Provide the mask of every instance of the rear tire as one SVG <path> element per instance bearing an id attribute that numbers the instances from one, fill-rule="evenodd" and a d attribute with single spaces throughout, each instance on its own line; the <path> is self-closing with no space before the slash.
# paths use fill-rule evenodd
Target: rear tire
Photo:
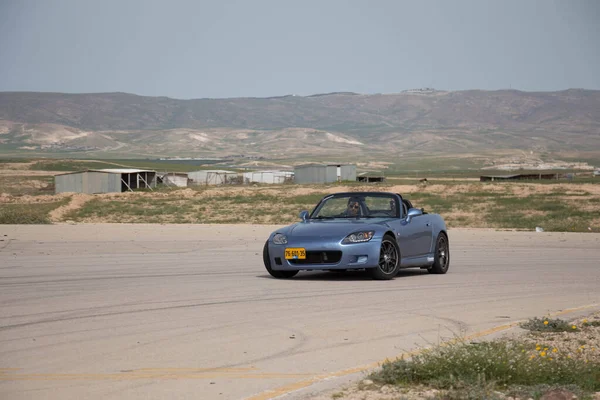
<path id="1" fill-rule="evenodd" d="M 263 261 L 266 269 L 269 273 L 272 276 L 279 279 L 286 279 L 291 278 L 296 275 L 299 271 L 277 271 L 272 269 L 269 255 L 268 250 L 268 241 L 264 244 L 263 253 Z"/>
<path id="2" fill-rule="evenodd" d="M 445 274 L 448 270 L 450 262 L 450 255 L 448 238 L 445 233 L 441 232 L 436 239 L 436 243 L 434 257 L 434 263 L 428 270 L 429 273 L 434 274 Z"/>
<path id="3" fill-rule="evenodd" d="M 395 238 L 389 235 L 385 235 L 382 240 L 380 251 L 379 265 L 376 267 L 369 270 L 371 277 L 376 280 L 389 280 L 394 278 L 397 274 L 400 268 L 400 253 L 398 245 Z"/>

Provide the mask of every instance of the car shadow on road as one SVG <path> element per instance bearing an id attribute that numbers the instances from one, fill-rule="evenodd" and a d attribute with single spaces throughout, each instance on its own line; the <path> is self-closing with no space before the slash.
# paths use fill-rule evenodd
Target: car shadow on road
<path id="1" fill-rule="evenodd" d="M 302 271 L 292 278 L 287 279 L 285 280 L 306 281 L 366 281 L 373 280 L 369 274 L 365 271 L 358 270 L 356 271 Z M 412 277 L 416 277 L 429 274 L 426 270 L 416 269 L 406 269 L 404 270 L 400 270 L 394 279 L 403 279 Z M 275 278 L 268 274 L 258 275 L 257 278 L 262 278 L 278 280 L 279 279 Z"/>

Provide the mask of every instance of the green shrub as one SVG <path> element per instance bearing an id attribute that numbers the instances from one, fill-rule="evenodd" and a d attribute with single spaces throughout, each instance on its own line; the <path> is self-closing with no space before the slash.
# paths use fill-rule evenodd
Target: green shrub
<path id="1" fill-rule="evenodd" d="M 560 385 L 573 385 L 585 391 L 600 391 L 600 364 L 576 359 L 533 356 L 526 350 L 526 344 L 518 341 L 498 340 L 493 342 L 471 343 L 461 342 L 424 351 L 408 360 L 402 359 L 383 364 L 382 369 L 370 376 L 373 381 L 382 384 L 408 385 L 425 384 L 441 389 L 452 389 L 470 387 L 479 387 L 489 384 L 497 388 L 505 389 L 511 386 Z"/>
<path id="2" fill-rule="evenodd" d="M 574 330 L 573 325 L 561 319 L 541 318 L 536 318 L 529 319 L 529 320 L 525 322 L 520 324 L 520 327 L 531 331 L 546 332 L 570 332 Z"/>

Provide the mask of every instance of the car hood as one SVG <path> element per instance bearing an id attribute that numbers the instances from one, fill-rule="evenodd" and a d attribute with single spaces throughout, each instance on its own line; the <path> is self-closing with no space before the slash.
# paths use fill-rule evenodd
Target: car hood
<path id="1" fill-rule="evenodd" d="M 377 230 L 382 228 L 386 224 L 380 219 L 352 219 L 350 220 L 338 220 L 310 221 L 297 223 L 289 227 L 286 234 L 296 237 L 312 237 L 316 236 L 327 237 L 344 237 L 349 234 L 361 230 Z"/>

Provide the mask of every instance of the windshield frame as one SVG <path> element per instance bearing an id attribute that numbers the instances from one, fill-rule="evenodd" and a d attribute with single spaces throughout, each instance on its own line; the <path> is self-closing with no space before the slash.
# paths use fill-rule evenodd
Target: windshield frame
<path id="1" fill-rule="evenodd" d="M 328 195 L 322 198 L 309 215 L 308 219 L 319 220 L 348 219 L 373 218 L 384 218 L 389 219 L 391 218 L 398 219 L 402 217 L 402 213 L 400 205 L 403 200 L 399 194 L 388 192 L 345 192 Z M 334 215 L 326 214 L 320 214 L 324 207 L 332 200 L 344 199 L 345 202 L 349 202 L 350 198 L 358 198 L 361 202 L 361 210 L 364 210 L 358 215 L 344 215 L 338 214 Z M 365 213 L 366 206 L 365 199 L 368 203 L 368 198 L 385 198 L 395 202 L 395 206 L 393 212 L 390 208 L 389 213 L 383 213 L 387 210 L 373 210 L 374 214 Z"/>

